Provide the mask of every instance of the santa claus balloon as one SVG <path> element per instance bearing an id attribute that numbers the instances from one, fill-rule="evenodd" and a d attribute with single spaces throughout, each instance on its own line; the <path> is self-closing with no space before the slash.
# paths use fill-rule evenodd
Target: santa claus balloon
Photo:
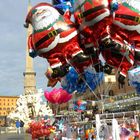
<path id="1" fill-rule="evenodd" d="M 134 55 L 133 50 L 131 47 L 131 45 L 128 40 L 123 41 L 125 40 L 123 38 L 119 38 L 118 34 L 114 34 L 117 32 L 116 31 L 114 24 L 114 12 L 118 10 L 119 6 L 116 0 L 86 0 L 88 1 L 81 0 L 77 0 L 77 4 L 75 1 L 75 9 L 78 9 L 76 13 L 75 12 L 75 17 L 80 25 L 80 30 L 83 35 L 85 39 L 85 47 L 90 46 L 99 49 L 107 63 L 112 66 L 117 68 L 119 71 L 119 76 L 118 80 L 120 83 L 124 83 L 124 80 L 126 76 L 128 70 L 133 66 L 134 62 Z M 107 71 L 111 72 L 112 67 L 108 67 Z"/>
<path id="2" fill-rule="evenodd" d="M 26 26 L 27 28 L 29 24 L 31 24 L 33 28 L 33 32 L 29 37 L 28 41 L 29 51 L 30 56 L 34 57 L 37 55 L 39 56 L 47 59 L 53 71 L 52 75 L 50 75 L 54 78 L 59 77 L 63 77 L 68 71 L 68 66 L 64 67 L 67 63 L 71 64 L 76 63 L 83 63 L 89 59 L 89 56 L 85 55 L 79 45 L 78 34 L 75 24 L 70 21 L 69 19 L 64 16 L 60 15 L 60 13 L 51 5 L 47 3 L 39 3 L 30 10 L 27 16 L 26 21 Z"/>

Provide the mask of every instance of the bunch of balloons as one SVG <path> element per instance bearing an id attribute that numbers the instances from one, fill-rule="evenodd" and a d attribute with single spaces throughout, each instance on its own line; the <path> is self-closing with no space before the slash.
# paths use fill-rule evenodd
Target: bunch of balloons
<path id="1" fill-rule="evenodd" d="M 29 129 L 26 131 L 32 135 L 32 138 L 33 140 L 37 139 L 41 137 L 48 136 L 48 138 L 50 134 L 55 132 L 55 127 L 53 126 L 48 126 L 46 125 L 44 120 L 40 120 L 42 121 L 32 121 L 29 125 Z"/>
<path id="2" fill-rule="evenodd" d="M 96 72 L 91 68 L 90 67 L 86 69 L 85 70 L 82 74 L 83 75 L 79 75 L 77 71 L 76 72 L 75 68 L 71 67 L 69 70 L 69 72 L 66 76 L 62 78 L 61 83 L 62 88 L 68 92 L 69 93 L 74 93 L 72 92 L 77 91 L 79 93 L 84 93 L 88 87 L 89 89 L 94 91 L 97 86 L 103 81 L 104 77 L 104 73 L 102 72 L 96 73 L 98 72 Z"/>
<path id="3" fill-rule="evenodd" d="M 105 65 L 103 68 L 107 74 L 111 73 L 112 68 L 118 69 L 118 81 L 123 84 L 129 70 L 134 67 L 140 64 L 140 12 L 139 1 L 132 2 L 128 1 L 106 0 L 56 0 L 57 4 L 53 5 L 46 3 L 40 3 L 33 7 L 29 12 L 26 18 L 25 28 L 31 24 L 33 28 L 33 33 L 28 37 L 29 55 L 32 57 L 40 56 L 46 59 L 49 63 L 52 70 L 51 78 L 61 78 L 65 76 L 68 72 L 67 64 L 70 64 L 75 67 L 79 74 L 83 73 L 86 67 L 90 66 L 90 65 L 94 66 L 100 62 L 100 56 L 101 54 L 105 61 Z M 78 85 L 76 89 L 69 83 L 67 83 L 71 80 L 66 78 L 67 86 L 65 87 L 70 93 L 76 90 L 80 90 L 80 92 L 85 92 L 86 84 Z M 93 83 L 89 81 L 91 73 L 86 72 L 83 74 L 88 84 Z M 62 15 L 57 9 L 61 9 L 65 12 Z M 71 20 L 72 13 L 74 20 Z M 90 85 L 92 89 L 94 85 Z"/>

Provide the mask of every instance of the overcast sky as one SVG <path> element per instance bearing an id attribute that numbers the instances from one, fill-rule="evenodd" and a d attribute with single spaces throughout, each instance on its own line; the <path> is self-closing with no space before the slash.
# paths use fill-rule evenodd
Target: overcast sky
<path id="1" fill-rule="evenodd" d="M 0 95 L 11 96 L 19 95 L 23 93 L 23 89 L 24 83 L 23 85 L 24 80 L 23 73 L 25 70 L 25 59 L 26 39 L 26 30 L 23 26 L 27 12 L 28 0 L 1 0 L 0 5 L 0 25 L 1 29 L 0 32 L 0 63 Z M 47 61 L 42 58 L 38 57 L 34 59 L 34 69 L 37 75 L 36 76 L 37 87 L 38 89 L 42 88 L 44 90 L 46 89 L 47 81 L 44 75 L 47 65 Z M 31 0 L 32 7 L 33 6 L 40 2 L 50 2 L 50 0 Z"/>
<path id="2" fill-rule="evenodd" d="M 0 95 L 13 96 L 22 94 L 23 92 L 24 81 L 23 72 L 25 72 L 25 59 L 26 39 L 26 30 L 23 26 L 27 13 L 28 0 L 1 0 L 0 3 L 0 28 L 1 26 L 0 33 Z M 36 76 L 37 87 L 38 89 L 42 88 L 44 91 L 47 87 L 47 80 L 44 75 L 45 72 L 47 67 L 47 61 L 42 58 L 38 57 L 34 59 L 34 69 L 37 75 Z M 33 6 L 40 2 L 51 2 L 51 0 L 30 0 L 32 5 Z M 130 0 L 129 2 L 134 6 L 139 8 L 140 6 L 139 0 Z M 50 90 L 52 89 L 47 89 Z"/>

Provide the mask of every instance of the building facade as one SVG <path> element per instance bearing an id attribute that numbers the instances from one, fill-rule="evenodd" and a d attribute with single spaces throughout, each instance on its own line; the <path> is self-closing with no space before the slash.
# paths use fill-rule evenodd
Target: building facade
<path id="1" fill-rule="evenodd" d="M 6 119 L 10 112 L 14 111 L 16 107 L 16 103 L 19 97 L 20 96 L 0 96 L 0 126 L 4 126 L 6 122 Z"/>

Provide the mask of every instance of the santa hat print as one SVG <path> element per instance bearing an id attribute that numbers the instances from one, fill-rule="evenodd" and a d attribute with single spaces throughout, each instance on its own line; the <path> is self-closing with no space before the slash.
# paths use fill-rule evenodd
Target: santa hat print
<path id="1" fill-rule="evenodd" d="M 40 3 L 31 8 L 32 9 L 28 12 L 25 22 L 24 27 L 27 28 L 28 28 L 29 24 L 31 24 L 31 20 L 33 15 L 36 11 L 36 8 L 43 6 L 47 6 L 54 7 L 52 5 L 44 2 L 45 3 Z"/>

